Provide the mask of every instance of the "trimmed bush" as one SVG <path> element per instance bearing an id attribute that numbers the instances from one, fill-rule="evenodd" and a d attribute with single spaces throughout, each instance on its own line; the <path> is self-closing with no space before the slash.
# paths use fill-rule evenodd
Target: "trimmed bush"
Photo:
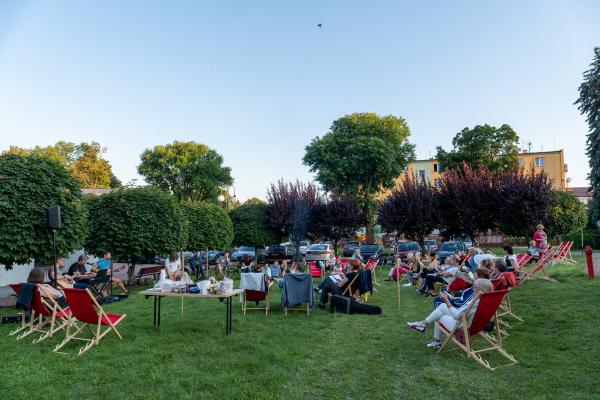
<path id="1" fill-rule="evenodd" d="M 79 184 L 65 168 L 56 161 L 33 155 L 21 155 L 5 154 L 0 157 L 0 263 L 10 269 L 13 264 L 25 264 L 32 260 L 45 261 L 52 259 L 52 232 L 47 227 L 46 208 L 53 205 L 61 206 L 63 228 L 57 233 L 57 252 L 66 254 L 81 247 L 86 234 L 86 210 L 82 202 L 82 194 Z"/>
<path id="2" fill-rule="evenodd" d="M 244 245 L 259 247 L 263 247 L 269 245 L 279 243 L 281 238 L 279 233 L 274 229 L 269 226 L 268 215 L 268 206 L 264 203 L 245 203 L 231 212 L 231 217 L 233 224 L 233 244 L 237 246 Z"/>
<path id="3" fill-rule="evenodd" d="M 233 238 L 233 225 L 231 220 L 225 211 L 217 205 L 208 203 L 182 203 L 182 208 L 188 228 L 189 234 L 187 242 L 187 250 L 205 249 L 207 247 L 210 249 L 225 249 L 230 246 Z"/>

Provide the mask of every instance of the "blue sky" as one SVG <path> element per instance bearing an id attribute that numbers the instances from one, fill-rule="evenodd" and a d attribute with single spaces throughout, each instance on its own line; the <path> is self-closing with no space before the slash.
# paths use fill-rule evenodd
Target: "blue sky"
<path id="1" fill-rule="evenodd" d="M 301 163 L 305 145 L 314 137 L 326 133 L 332 121 L 345 114 L 366 111 L 403 116 L 410 126 L 418 158 L 427 158 L 437 145 L 449 147 L 453 136 L 464 127 L 483 123 L 511 125 L 525 142 L 532 141 L 534 151 L 563 148 L 573 186 L 586 185 L 588 169 L 585 153 L 586 123 L 574 105 L 582 74 L 591 61 L 593 47 L 600 45 L 600 1 L 407 2 L 393 1 L 104 1 L 100 2 L 3 0 L 0 4 L 0 147 L 46 145 L 59 141 L 98 141 L 108 148 L 106 156 L 118 177 L 125 182 L 137 177 L 136 168 L 143 149 L 175 140 L 193 140 L 207 144 L 221 153 L 232 170 L 239 198 L 264 197 L 268 185 L 279 178 L 308 180 L 312 177 Z"/>

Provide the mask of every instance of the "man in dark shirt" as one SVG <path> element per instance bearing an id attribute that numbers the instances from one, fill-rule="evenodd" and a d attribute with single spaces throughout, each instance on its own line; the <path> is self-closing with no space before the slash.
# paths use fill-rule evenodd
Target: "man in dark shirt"
<path id="1" fill-rule="evenodd" d="M 79 256 L 78 261 L 74 263 L 70 266 L 68 271 L 68 275 L 72 276 L 75 281 L 79 283 L 89 283 L 89 278 L 92 278 L 95 274 L 91 272 L 88 273 L 85 266 L 89 258 L 84 254 Z"/>
<path id="2" fill-rule="evenodd" d="M 359 273 L 359 263 L 354 263 L 352 266 L 352 271 L 345 275 L 342 279 L 338 281 L 331 279 L 327 279 L 325 285 L 321 290 L 321 296 L 320 300 L 319 307 L 324 308 L 326 303 L 328 302 L 328 295 L 339 295 L 343 294 L 347 287 L 351 284 L 354 279 Z"/>

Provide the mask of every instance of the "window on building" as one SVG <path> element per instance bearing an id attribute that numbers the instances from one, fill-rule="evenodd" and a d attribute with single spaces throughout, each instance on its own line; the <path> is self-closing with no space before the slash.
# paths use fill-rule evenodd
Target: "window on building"
<path id="1" fill-rule="evenodd" d="M 433 167 L 434 172 L 439 172 L 439 164 L 435 163 L 434 162 Z"/>
<path id="2" fill-rule="evenodd" d="M 436 187 L 440 187 L 441 185 L 441 180 L 439 179 L 434 179 L 434 186 Z"/>
<path id="3" fill-rule="evenodd" d="M 418 173 L 419 178 L 420 178 L 424 179 L 425 177 L 425 172 L 427 171 L 423 170 L 419 170 Z"/>
<path id="4" fill-rule="evenodd" d="M 524 167 L 524 160 L 523 158 L 519 158 L 519 164 L 521 168 Z"/>
<path id="5" fill-rule="evenodd" d="M 536 157 L 535 160 L 535 164 L 533 164 L 537 167 L 543 167 L 544 165 L 544 157 Z"/>

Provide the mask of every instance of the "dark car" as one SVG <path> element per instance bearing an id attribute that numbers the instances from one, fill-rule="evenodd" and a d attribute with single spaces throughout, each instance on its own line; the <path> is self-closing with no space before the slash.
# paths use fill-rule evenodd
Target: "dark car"
<path id="1" fill-rule="evenodd" d="M 441 245 L 437 254 L 437 255 L 441 264 L 445 259 L 445 258 L 453 254 L 457 251 L 462 251 L 460 252 L 467 250 L 463 242 L 455 241 L 446 242 Z"/>
<path id="2" fill-rule="evenodd" d="M 242 260 L 244 256 L 249 256 L 250 260 L 254 260 L 256 256 L 256 248 L 252 246 L 240 246 L 231 254 L 230 258 L 234 261 L 240 261 Z"/>
<path id="3" fill-rule="evenodd" d="M 343 248 L 343 256 L 345 257 L 349 257 L 353 254 L 355 249 L 360 247 L 360 242 L 358 241 L 349 241 L 347 242 L 346 242 Z"/>
<path id="4" fill-rule="evenodd" d="M 435 240 L 424 240 L 424 251 L 428 253 L 436 252 L 438 250 L 437 241 Z"/>
<path id="5" fill-rule="evenodd" d="M 223 251 L 215 250 L 208 250 L 208 255 L 209 265 L 215 265 L 219 257 L 221 257 L 224 253 Z M 205 261 L 207 256 L 206 251 L 202 251 L 200 252 L 201 258 L 203 263 L 207 262 Z"/>
<path id="6" fill-rule="evenodd" d="M 370 259 L 379 259 L 383 253 L 383 249 L 382 248 L 379 244 L 369 243 L 371 244 L 364 244 L 360 245 L 360 252 L 365 262 L 369 260 Z"/>
<path id="7" fill-rule="evenodd" d="M 287 247 L 279 245 L 272 245 L 267 247 L 263 254 L 266 262 L 272 261 L 289 259 L 294 255 L 288 255 Z"/>
<path id="8" fill-rule="evenodd" d="M 417 254 L 416 253 L 421 254 L 421 249 L 420 245 L 416 242 L 412 241 L 401 241 L 396 244 L 397 253 L 400 258 L 403 262 L 407 262 L 409 253 Z"/>

